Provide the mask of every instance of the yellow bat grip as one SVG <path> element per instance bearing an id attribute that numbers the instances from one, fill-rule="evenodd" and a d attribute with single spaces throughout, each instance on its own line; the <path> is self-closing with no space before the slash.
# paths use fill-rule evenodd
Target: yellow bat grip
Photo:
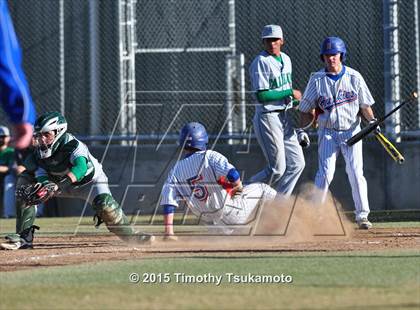
<path id="1" fill-rule="evenodd" d="M 405 160 L 401 153 L 397 150 L 395 146 L 381 133 L 375 133 L 375 136 L 376 138 L 381 144 L 394 161 L 395 161 L 400 164 L 402 164 L 404 161 Z"/>

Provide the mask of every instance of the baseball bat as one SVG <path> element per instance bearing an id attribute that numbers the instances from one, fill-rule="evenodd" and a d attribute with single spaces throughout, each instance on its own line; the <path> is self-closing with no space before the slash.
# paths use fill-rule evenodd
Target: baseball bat
<path id="1" fill-rule="evenodd" d="M 381 144 L 394 161 L 395 161 L 400 164 L 402 164 L 404 161 L 405 160 L 403 156 L 402 155 L 392 143 L 381 133 L 375 133 L 375 137 Z"/>
<path id="2" fill-rule="evenodd" d="M 418 96 L 417 92 L 413 92 L 408 99 L 409 100 L 406 100 L 398 106 L 393 109 L 388 113 L 384 116 L 383 116 L 373 123 L 365 127 L 359 132 L 346 141 L 347 146 L 351 146 L 358 142 L 365 137 L 370 133 L 375 130 L 375 128 L 391 115 L 401 108 L 402 107 L 407 103 L 414 99 L 416 99 Z"/>

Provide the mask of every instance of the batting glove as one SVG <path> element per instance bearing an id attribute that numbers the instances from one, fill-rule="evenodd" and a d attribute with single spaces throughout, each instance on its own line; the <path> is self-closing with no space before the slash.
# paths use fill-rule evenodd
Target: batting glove
<path id="1" fill-rule="evenodd" d="M 308 134 L 302 129 L 298 129 L 297 131 L 297 135 L 298 141 L 301 147 L 304 148 L 308 148 L 310 145 L 310 140 Z"/>
<path id="2" fill-rule="evenodd" d="M 374 131 L 377 133 L 381 133 L 381 130 L 379 125 L 377 125 Z M 374 118 L 369 121 L 369 125 L 370 125 L 374 124 L 377 120 L 378 119 Z"/>

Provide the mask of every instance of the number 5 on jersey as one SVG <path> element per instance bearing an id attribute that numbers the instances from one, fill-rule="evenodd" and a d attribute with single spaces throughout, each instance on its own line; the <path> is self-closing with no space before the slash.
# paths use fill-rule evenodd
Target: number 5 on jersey
<path id="1" fill-rule="evenodd" d="M 195 198 L 196 198 L 201 201 L 206 201 L 208 197 L 208 191 L 205 185 L 199 183 L 202 179 L 203 181 L 203 177 L 202 175 L 198 175 L 191 178 L 187 179 L 188 184 L 189 184 L 193 194 Z"/>

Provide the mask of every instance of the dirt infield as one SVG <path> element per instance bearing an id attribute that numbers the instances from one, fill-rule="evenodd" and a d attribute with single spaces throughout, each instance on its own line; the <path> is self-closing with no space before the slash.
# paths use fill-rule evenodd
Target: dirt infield
<path id="1" fill-rule="evenodd" d="M 126 260 L 143 258 L 203 255 L 237 255 L 241 253 L 245 255 L 258 255 L 262 252 L 295 252 L 316 251 L 320 252 L 339 251 L 373 251 L 377 250 L 408 249 L 420 250 L 420 227 L 410 228 L 375 228 L 368 230 L 360 230 L 340 211 L 341 209 L 333 200 L 320 206 L 309 203 L 305 197 L 297 199 L 292 198 L 288 200 L 278 201 L 264 207 L 248 225 L 242 226 L 230 236 L 223 235 L 216 230 L 208 231 L 208 226 L 204 227 L 199 225 L 192 228 L 203 228 L 208 233 L 202 234 L 194 234 L 188 233 L 188 227 L 182 225 L 175 227 L 175 232 L 180 233 L 178 241 L 163 241 L 162 237 L 158 235 L 152 245 L 126 244 L 110 233 L 84 233 L 76 235 L 69 233 L 60 236 L 37 234 L 34 243 L 34 249 L 13 251 L 0 250 L 0 271 L 11 271 L 39 267 L 57 266 L 86 263 L 110 260 Z M 158 231 L 162 232 L 162 226 L 157 226 Z M 148 227 L 139 229 L 146 232 Z"/>
<path id="2" fill-rule="evenodd" d="M 111 260 L 126 260 L 155 257 L 174 256 L 213 255 L 217 253 L 245 253 L 256 255 L 261 252 L 290 252 L 319 251 L 323 252 L 334 251 L 369 251 L 389 249 L 420 249 L 420 228 L 406 228 L 396 229 L 379 228 L 366 231 L 356 230 L 351 238 L 320 236 L 314 236 L 313 241 L 301 242 L 291 242 L 284 237 L 267 237 L 211 236 L 181 237 L 175 242 L 164 242 L 159 236 L 152 245 L 145 246 L 133 245 L 127 245 L 121 242 L 115 237 L 110 235 L 86 236 L 37 237 L 34 250 L 7 251 L 0 251 L 0 271 L 12 271 L 38 267 L 59 266 Z"/>

